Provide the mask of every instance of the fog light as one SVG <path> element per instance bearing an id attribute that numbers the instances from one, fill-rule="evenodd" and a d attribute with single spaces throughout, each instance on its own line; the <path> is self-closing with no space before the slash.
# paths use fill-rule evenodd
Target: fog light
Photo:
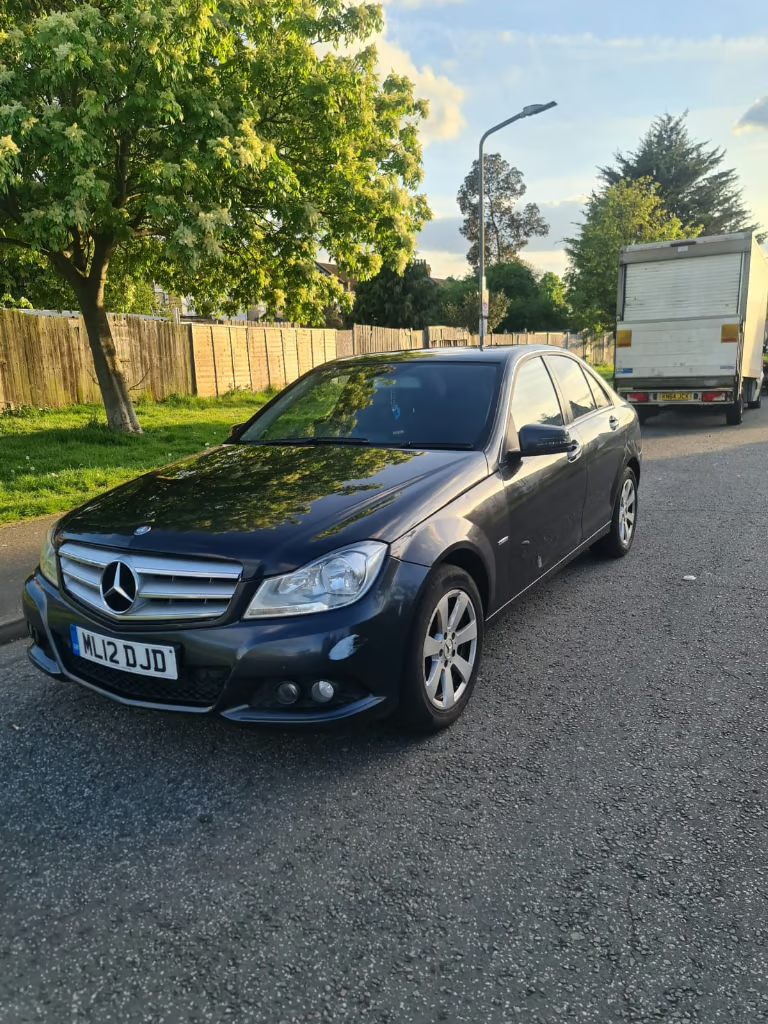
<path id="1" fill-rule="evenodd" d="M 312 698 L 319 703 L 325 703 L 331 700 L 335 694 L 335 689 L 332 683 L 328 681 L 322 680 L 314 683 L 311 692 Z"/>
<path id="2" fill-rule="evenodd" d="M 290 682 L 282 682 L 277 689 L 277 700 L 284 705 L 289 705 L 293 704 L 299 699 L 301 692 L 297 684 Z"/>

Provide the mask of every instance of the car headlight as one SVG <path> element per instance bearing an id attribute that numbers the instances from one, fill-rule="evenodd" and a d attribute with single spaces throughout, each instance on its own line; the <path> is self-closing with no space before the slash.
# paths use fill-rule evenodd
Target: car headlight
<path id="1" fill-rule="evenodd" d="M 280 617 L 323 612 L 351 604 L 363 597 L 373 585 L 386 555 L 388 545 L 373 541 L 364 541 L 330 553 L 294 572 L 265 580 L 254 597 L 245 615 L 247 619 Z"/>
<path id="2" fill-rule="evenodd" d="M 41 547 L 40 560 L 40 570 L 44 577 L 55 586 L 59 587 L 59 579 L 56 552 L 53 542 L 53 537 L 57 525 L 55 522 L 47 532 Z"/>

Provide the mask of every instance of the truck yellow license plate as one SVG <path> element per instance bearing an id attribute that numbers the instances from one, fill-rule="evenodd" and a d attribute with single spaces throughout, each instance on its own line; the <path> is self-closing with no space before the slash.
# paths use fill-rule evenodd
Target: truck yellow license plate
<path id="1" fill-rule="evenodd" d="M 659 401 L 687 401 L 691 399 L 691 392 L 672 392 L 668 393 L 659 393 Z"/>

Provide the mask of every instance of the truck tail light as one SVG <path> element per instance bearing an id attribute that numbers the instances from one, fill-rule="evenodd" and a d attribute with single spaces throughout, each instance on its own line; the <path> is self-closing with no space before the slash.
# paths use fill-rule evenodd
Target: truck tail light
<path id="1" fill-rule="evenodd" d="M 721 343 L 737 343 L 739 340 L 739 329 L 740 325 L 737 323 L 735 324 L 726 324 L 721 326 Z"/>
<path id="2" fill-rule="evenodd" d="M 706 391 L 702 393 L 702 401 L 706 403 L 726 401 L 728 397 L 728 393 L 721 391 Z"/>
<path id="3" fill-rule="evenodd" d="M 641 403 L 648 402 L 649 398 L 647 393 L 638 392 L 628 393 L 627 397 L 628 401 L 635 403 Z"/>

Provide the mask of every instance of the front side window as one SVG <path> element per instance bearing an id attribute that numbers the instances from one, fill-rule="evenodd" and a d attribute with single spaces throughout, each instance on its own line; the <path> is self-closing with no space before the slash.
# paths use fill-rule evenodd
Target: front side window
<path id="1" fill-rule="evenodd" d="M 465 449 L 481 447 L 487 439 L 496 407 L 500 374 L 498 363 L 484 362 L 398 359 L 382 359 L 319 369 L 280 396 L 276 402 L 256 418 L 239 439 L 240 443 L 328 443 L 421 448 L 438 447 Z"/>
<path id="2" fill-rule="evenodd" d="M 575 420 L 587 414 L 595 409 L 595 402 L 587 380 L 579 364 L 573 359 L 555 356 L 547 358 L 547 363 L 557 381 L 565 400 L 569 404 L 572 417 Z"/>
<path id="3" fill-rule="evenodd" d="M 527 361 L 518 369 L 515 381 L 511 409 L 513 421 L 517 431 L 526 425 L 540 424 L 556 426 L 563 426 L 563 417 L 558 398 L 550 376 L 541 359 L 537 357 Z"/>

